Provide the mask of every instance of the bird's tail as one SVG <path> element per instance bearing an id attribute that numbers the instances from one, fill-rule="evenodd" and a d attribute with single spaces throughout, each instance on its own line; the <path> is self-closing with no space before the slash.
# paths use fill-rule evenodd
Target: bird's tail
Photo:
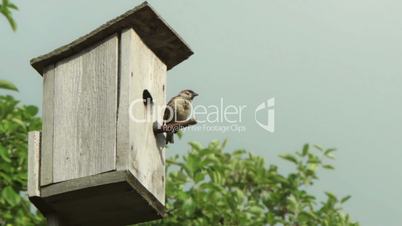
<path id="1" fill-rule="evenodd" d="M 166 144 L 171 143 L 173 144 L 174 142 L 174 133 L 167 133 L 166 138 Z"/>

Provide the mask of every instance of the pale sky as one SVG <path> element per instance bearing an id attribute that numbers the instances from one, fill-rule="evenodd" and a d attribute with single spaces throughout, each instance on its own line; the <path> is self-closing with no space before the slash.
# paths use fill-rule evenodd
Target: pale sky
<path id="1" fill-rule="evenodd" d="M 244 148 L 263 157 L 268 161 L 287 168 L 287 164 L 277 158 L 278 153 L 297 151 L 305 142 L 338 148 L 335 171 L 323 173 L 315 192 L 331 191 L 340 196 L 353 195 L 345 209 L 364 226 L 398 226 L 402 224 L 402 177 L 402 101 L 402 2 L 395 0 L 291 0 L 258 0 L 252 1 L 224 0 L 218 1 L 172 0 L 168 1 L 148 1 L 187 42 L 195 53 L 190 59 L 168 72 L 168 96 L 173 96 L 182 89 L 189 88 L 201 93 L 195 104 L 219 104 L 221 96 L 226 104 L 247 105 L 248 110 L 244 115 L 242 125 L 246 127 L 246 132 L 187 132 L 184 139 L 178 142 L 168 150 L 168 155 L 187 152 L 187 141 L 197 140 L 205 144 L 212 139 L 229 139 L 229 149 Z M 26 104 L 42 105 L 42 78 L 29 65 L 30 59 L 68 43 L 142 2 L 130 0 L 110 1 L 102 0 L 71 1 L 51 0 L 34 0 L 24 1 L 14 0 L 21 9 L 16 15 L 19 30 L 14 34 L 4 19 L 0 17 L 0 78 L 13 81 L 21 91 L 17 96 Z M 271 134 L 255 124 L 253 108 L 271 97 L 275 98 L 276 132 Z"/>

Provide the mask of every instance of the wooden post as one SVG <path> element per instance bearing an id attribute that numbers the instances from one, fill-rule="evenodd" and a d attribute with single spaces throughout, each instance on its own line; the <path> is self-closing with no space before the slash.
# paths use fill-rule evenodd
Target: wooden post
<path id="1" fill-rule="evenodd" d="M 47 219 L 47 225 L 50 226 L 67 226 L 67 225 L 62 223 L 62 221 L 54 214 L 50 214 L 46 217 Z"/>

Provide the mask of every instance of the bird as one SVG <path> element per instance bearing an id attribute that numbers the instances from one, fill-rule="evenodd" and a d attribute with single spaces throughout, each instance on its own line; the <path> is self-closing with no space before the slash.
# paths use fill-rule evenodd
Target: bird
<path id="1" fill-rule="evenodd" d="M 170 125 L 174 123 L 181 122 L 188 120 L 192 113 L 191 110 L 192 110 L 192 106 L 191 105 L 194 98 L 199 95 L 199 94 L 189 89 L 186 89 L 181 91 L 178 95 L 172 98 L 171 98 L 166 107 L 163 118 L 166 125 Z M 170 143 L 174 143 L 174 132 L 168 132 L 166 136 L 166 144 Z"/>

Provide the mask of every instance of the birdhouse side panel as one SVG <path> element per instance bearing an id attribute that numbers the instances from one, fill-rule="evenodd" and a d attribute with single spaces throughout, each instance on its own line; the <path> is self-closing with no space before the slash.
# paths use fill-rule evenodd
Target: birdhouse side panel
<path id="1" fill-rule="evenodd" d="M 40 173 L 40 182 L 41 186 L 44 186 L 53 183 L 53 150 L 54 116 L 54 88 L 55 74 L 54 65 L 48 66 L 43 75 L 43 93 L 42 122 L 42 140 L 41 144 Z"/>
<path id="2" fill-rule="evenodd" d="M 30 131 L 28 134 L 28 170 L 27 174 L 28 178 L 27 189 L 27 193 L 29 197 L 40 197 L 40 180 L 39 182 L 40 174 L 40 151 L 41 135 L 39 131 Z"/>
<path id="3" fill-rule="evenodd" d="M 128 110 L 129 118 L 129 124 L 128 128 L 129 136 L 129 157 L 127 165 L 129 170 L 144 187 L 150 192 L 163 204 L 165 200 L 165 184 L 164 180 L 165 174 L 165 167 L 164 144 L 165 140 L 163 135 L 155 135 L 153 131 L 153 124 L 156 122 L 162 123 L 163 117 L 164 106 L 166 102 L 166 96 L 165 92 L 167 67 L 142 41 L 133 29 L 129 29 L 122 33 L 121 44 L 122 51 L 121 64 L 121 76 L 129 76 L 127 89 L 129 102 L 124 110 Z M 147 94 L 152 100 L 144 102 L 144 98 Z M 118 155 L 123 152 L 118 151 Z"/>
<path id="4" fill-rule="evenodd" d="M 132 46 L 130 29 L 122 31 L 120 39 L 120 63 L 119 86 L 118 99 L 119 101 L 118 106 L 117 129 L 117 147 L 116 166 L 117 170 L 128 170 L 129 166 L 129 155 L 131 147 L 130 144 L 130 122 L 129 124 L 130 118 L 129 112 L 130 102 L 130 95 L 132 92 L 133 87 L 132 80 L 132 65 L 129 59 L 132 59 Z"/>
<path id="5" fill-rule="evenodd" d="M 118 50 L 118 36 L 114 35 L 93 48 L 88 49 L 79 54 L 57 63 L 55 67 L 54 110 L 53 179 L 54 183 L 97 174 L 108 171 L 115 170 L 116 132 L 117 94 Z"/>

